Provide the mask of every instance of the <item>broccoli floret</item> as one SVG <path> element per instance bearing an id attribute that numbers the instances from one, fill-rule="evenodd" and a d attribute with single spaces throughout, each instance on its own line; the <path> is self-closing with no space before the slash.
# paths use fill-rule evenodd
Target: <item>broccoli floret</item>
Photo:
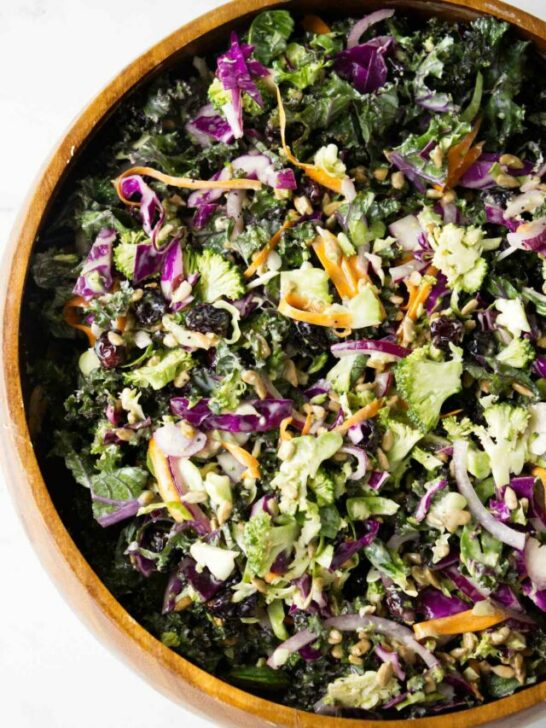
<path id="1" fill-rule="evenodd" d="M 523 368 L 528 366 L 535 358 L 535 352 L 531 342 L 527 339 L 522 339 L 514 338 L 497 356 L 497 361 L 515 368 Z"/>
<path id="2" fill-rule="evenodd" d="M 223 256 L 206 249 L 202 254 L 198 255 L 192 265 L 200 275 L 196 290 L 201 300 L 211 303 L 222 297 L 232 300 L 238 299 L 245 293 L 245 288 L 241 273 L 236 266 Z"/>
<path id="3" fill-rule="evenodd" d="M 327 373 L 326 377 L 327 381 L 331 383 L 334 391 L 340 394 L 347 393 L 352 386 L 364 371 L 366 364 L 366 357 L 361 354 L 352 354 L 347 356 L 342 357 L 331 370 Z"/>
<path id="4" fill-rule="evenodd" d="M 338 154 L 338 147 L 334 144 L 328 144 L 328 145 L 320 147 L 315 154 L 314 159 L 314 163 L 316 167 L 322 170 L 328 175 L 339 178 L 344 178 L 346 173 L 346 167 L 342 160 L 339 159 Z"/>
<path id="5" fill-rule="evenodd" d="M 408 356 L 397 364 L 395 371 L 395 376 L 397 387 L 402 397 L 409 406 L 408 415 L 411 421 L 422 430 L 426 432 L 435 427 L 438 422 L 442 405 L 447 398 L 461 390 L 462 361 L 458 360 L 444 361 L 431 359 L 431 347 L 425 346 L 415 350 Z"/>
<path id="6" fill-rule="evenodd" d="M 285 517 L 285 522 L 281 525 L 273 525 L 271 516 L 263 510 L 251 518 L 245 525 L 243 536 L 243 545 L 247 560 L 247 569 L 253 574 L 259 576 L 265 576 L 269 571 L 276 558 L 282 551 L 290 549 L 293 545 L 298 535 L 298 527 L 294 518 Z"/>
<path id="7" fill-rule="evenodd" d="M 182 372 L 188 370 L 193 366 L 193 360 L 190 354 L 182 349 L 172 349 L 165 354 L 155 363 L 148 363 L 147 365 L 126 373 L 124 379 L 126 384 L 139 387 L 151 387 L 155 390 L 159 390 L 175 379 Z"/>
<path id="8" fill-rule="evenodd" d="M 484 449 L 489 457 L 496 486 L 501 487 L 509 482 L 511 472 L 517 475 L 521 472 L 525 463 L 526 453 L 526 432 L 530 417 L 530 412 L 523 407 L 513 406 L 507 403 L 493 404 L 484 411 L 487 428 L 477 428 L 477 433 Z"/>
<path id="9" fill-rule="evenodd" d="M 120 242 L 115 248 L 113 254 L 113 259 L 115 267 L 120 273 L 130 280 L 134 278 L 134 272 L 136 249 L 137 244 L 145 241 L 147 238 L 143 231 L 137 231 L 125 230 L 120 235 Z"/>
<path id="10" fill-rule="evenodd" d="M 442 426 L 446 432 L 450 440 L 454 441 L 460 439 L 466 439 L 474 432 L 475 426 L 469 418 L 464 417 L 459 420 L 452 416 L 442 420 Z"/>
<path id="11" fill-rule="evenodd" d="M 496 323 L 505 328 L 511 333 L 514 338 L 519 338 L 522 332 L 530 332 L 530 326 L 528 322 L 524 306 L 521 299 L 496 299 L 495 306 L 500 313 L 497 317 Z"/>
<path id="12" fill-rule="evenodd" d="M 315 493 L 317 500 L 317 502 L 320 507 L 330 505 L 335 503 L 336 483 L 332 475 L 321 467 L 317 472 L 314 478 L 309 481 L 309 486 Z"/>
<path id="13" fill-rule="evenodd" d="M 338 678 L 329 684 L 323 702 L 328 705 L 336 705 L 351 708 L 357 708 L 369 710 L 385 703 L 393 697 L 399 694 L 401 690 L 398 682 L 395 677 L 391 677 L 387 682 L 380 682 L 377 672 L 367 671 L 362 674 L 349 674 L 344 677 Z"/>
<path id="14" fill-rule="evenodd" d="M 449 287 L 472 293 L 480 288 L 487 270 L 487 265 L 482 253 L 484 249 L 483 230 L 477 227 L 464 227 L 450 223 L 442 227 L 436 227 L 432 236 L 432 242 L 434 249 L 433 264 L 446 275 Z M 487 240 L 487 248 L 491 247 Z"/>
<path id="15" fill-rule="evenodd" d="M 424 436 L 423 432 L 412 427 L 407 423 L 396 420 L 389 417 L 389 410 L 386 408 L 380 412 L 379 418 L 381 423 L 386 429 L 390 431 L 393 437 L 393 444 L 388 453 L 388 458 L 391 470 L 395 470 L 402 462 L 406 456 L 410 453 L 413 448 Z"/>

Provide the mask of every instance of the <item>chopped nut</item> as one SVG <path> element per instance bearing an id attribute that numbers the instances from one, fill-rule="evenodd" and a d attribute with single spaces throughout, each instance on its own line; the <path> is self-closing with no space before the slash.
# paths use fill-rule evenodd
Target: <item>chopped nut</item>
<path id="1" fill-rule="evenodd" d="M 348 656 L 348 662 L 356 666 L 360 666 L 364 663 L 363 662 L 362 658 L 359 657 L 352 654 Z"/>
<path id="2" fill-rule="evenodd" d="M 440 145 L 436 145 L 431 151 L 429 155 L 430 159 L 438 169 L 441 169 L 443 164 L 444 156 L 442 149 Z"/>
<path id="3" fill-rule="evenodd" d="M 386 662 L 388 663 L 383 663 L 377 672 L 377 684 L 381 687 L 385 687 L 389 681 L 392 677 L 393 673 L 393 666 L 391 662 Z"/>
<path id="4" fill-rule="evenodd" d="M 511 510 L 516 510 L 518 506 L 518 498 L 513 490 L 510 486 L 506 486 L 504 497 L 504 501 L 507 507 Z"/>
<path id="5" fill-rule="evenodd" d="M 294 206 L 300 215 L 304 215 L 311 214 L 313 210 L 312 206 L 309 200 L 306 196 L 298 196 L 293 199 Z"/>
<path id="6" fill-rule="evenodd" d="M 515 670 L 507 665 L 499 665 L 495 666 L 492 666 L 491 669 L 492 672 L 499 677 L 506 679 L 513 678 L 515 674 Z"/>
<path id="7" fill-rule="evenodd" d="M 443 195 L 441 199 L 442 203 L 446 204 L 450 204 L 454 202 L 457 197 L 456 191 L 452 190 L 447 190 Z"/>
<path id="8" fill-rule="evenodd" d="M 174 612 L 179 612 L 184 610 L 188 608 L 194 601 L 188 596 L 183 596 L 175 603 L 174 608 Z"/>
<path id="9" fill-rule="evenodd" d="M 437 200 L 442 198 L 443 194 L 443 192 L 439 190 L 437 190 L 433 188 L 429 188 L 426 192 L 426 197 L 429 199 L 435 199 Z"/>
<path id="10" fill-rule="evenodd" d="M 351 176 L 353 177 L 355 182 L 361 184 L 365 183 L 367 180 L 367 176 L 365 166 L 359 165 L 350 171 Z"/>
<path id="11" fill-rule="evenodd" d="M 495 177 L 495 182 L 500 186 L 506 188 L 516 188 L 520 185 L 517 179 L 511 175 L 502 173 Z"/>
<path id="12" fill-rule="evenodd" d="M 475 329 L 477 324 L 476 323 L 475 321 L 471 319 L 467 319 L 465 322 L 464 326 L 466 330 L 473 330 Z"/>
<path id="13" fill-rule="evenodd" d="M 387 429 L 384 434 L 381 445 L 383 451 L 388 452 L 391 450 L 394 443 L 394 437 L 392 431 L 389 429 Z"/>
<path id="14" fill-rule="evenodd" d="M 382 470 L 389 470 L 390 465 L 388 459 L 385 454 L 381 448 L 378 448 L 376 454 L 378 462 L 379 465 Z"/>
<path id="15" fill-rule="evenodd" d="M 110 343 L 114 346 L 122 346 L 124 345 L 124 341 L 122 337 L 118 334 L 112 331 L 109 331 L 107 337 Z"/>
<path id="16" fill-rule="evenodd" d="M 189 371 L 181 371 L 176 377 L 173 382 L 174 386 L 177 388 L 181 388 L 185 386 L 189 380 L 190 376 Z"/>
<path id="17" fill-rule="evenodd" d="M 513 660 L 513 665 L 515 672 L 515 677 L 522 686 L 525 682 L 526 676 L 526 671 L 525 666 L 524 659 L 522 654 L 518 653 L 515 656 Z"/>
<path id="18" fill-rule="evenodd" d="M 471 299 L 471 300 L 467 302 L 460 312 L 462 316 L 466 316 L 468 315 L 478 308 L 479 304 L 478 300 L 476 299 Z"/>
<path id="19" fill-rule="evenodd" d="M 499 161 L 501 165 L 505 165 L 511 168 L 516 169 L 524 169 L 524 164 L 520 158 L 514 155 L 510 154 L 504 154 L 500 156 Z"/>
<path id="20" fill-rule="evenodd" d="M 464 633 L 462 642 L 464 648 L 470 652 L 474 650 L 478 643 L 478 639 L 474 633 L 468 632 L 469 633 Z"/>
<path id="21" fill-rule="evenodd" d="M 257 394 L 260 399 L 266 399 L 268 395 L 268 391 L 262 378 L 258 373 L 253 370 L 244 370 L 241 375 L 241 379 L 246 383 L 254 387 Z"/>
<path id="22" fill-rule="evenodd" d="M 375 179 L 379 181 L 383 181 L 387 178 L 388 172 L 388 168 L 386 167 L 380 167 L 373 170 L 373 175 Z"/>
<path id="23" fill-rule="evenodd" d="M 131 301 L 133 302 L 137 302 L 143 298 L 144 293 L 143 289 L 137 289 L 135 290 L 134 290 L 131 297 Z"/>
<path id="24" fill-rule="evenodd" d="M 422 558 L 421 554 L 417 553 L 407 553 L 405 557 L 410 563 L 418 565 L 422 563 Z"/>
<path id="25" fill-rule="evenodd" d="M 517 382 L 513 382 L 512 385 L 512 389 L 523 396 L 525 396 L 529 398 L 533 398 L 533 393 L 531 390 Z"/>
<path id="26" fill-rule="evenodd" d="M 491 634 L 490 639 L 492 645 L 500 645 L 504 643 L 508 638 L 510 634 L 510 628 L 505 625 Z"/>
<path id="27" fill-rule="evenodd" d="M 324 213 L 328 216 L 333 215 L 337 210 L 343 203 L 344 202 L 339 201 L 335 201 L 329 203 L 323 207 L 323 209 Z M 312 209 L 311 207 L 311 211 L 312 213 Z"/>
<path id="28" fill-rule="evenodd" d="M 339 659 L 343 658 L 344 654 L 343 648 L 339 645 L 336 645 L 332 648 L 331 653 L 332 657 L 336 658 L 334 659 Z"/>
<path id="29" fill-rule="evenodd" d="M 400 190 L 404 187 L 405 183 L 405 177 L 402 171 L 396 171 L 391 176 L 391 184 L 394 189 Z"/>
<path id="30" fill-rule="evenodd" d="M 170 348 L 174 348 L 178 347 L 178 342 L 172 333 L 166 333 L 163 339 L 163 343 L 166 347 Z"/>
<path id="31" fill-rule="evenodd" d="M 328 639 L 328 643 L 332 645 L 340 644 L 342 641 L 343 637 L 342 633 L 338 630 L 337 629 L 333 629 L 329 631 Z"/>

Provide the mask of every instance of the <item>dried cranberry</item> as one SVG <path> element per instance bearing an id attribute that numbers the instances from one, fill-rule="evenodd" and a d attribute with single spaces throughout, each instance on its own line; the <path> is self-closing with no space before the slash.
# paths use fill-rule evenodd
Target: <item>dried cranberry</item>
<path id="1" fill-rule="evenodd" d="M 323 191 L 319 184 L 313 180 L 307 177 L 302 180 L 301 186 L 303 194 L 308 198 L 312 205 L 317 205 L 321 203 L 323 196 Z"/>
<path id="2" fill-rule="evenodd" d="M 296 333 L 295 337 L 295 342 L 301 346 L 302 341 L 310 351 L 323 351 L 329 349 L 329 341 L 323 327 L 316 326 L 305 322 L 295 322 Z"/>
<path id="3" fill-rule="evenodd" d="M 123 364 L 126 359 L 126 348 L 119 333 L 115 331 L 110 331 L 102 333 L 95 343 L 95 351 L 103 367 L 107 369 L 115 368 Z"/>
<path id="4" fill-rule="evenodd" d="M 159 322 L 167 309 L 167 304 L 160 291 L 156 289 L 146 289 L 142 298 L 134 304 L 134 313 L 139 323 L 145 326 L 153 325 Z"/>
<path id="5" fill-rule="evenodd" d="M 211 332 L 223 337 L 227 336 L 231 322 L 231 318 L 228 312 L 223 309 L 215 308 L 211 303 L 204 303 L 193 306 L 186 315 L 185 324 L 188 329 L 204 333 Z"/>
<path id="6" fill-rule="evenodd" d="M 257 598 L 256 594 L 250 596 L 238 603 L 233 603 L 231 600 L 233 593 L 231 587 L 227 586 L 217 595 L 206 603 L 207 609 L 214 615 L 223 619 L 247 617 L 253 616 L 256 610 Z"/>
<path id="7" fill-rule="evenodd" d="M 449 351 L 449 344 L 459 345 L 462 342 L 464 334 L 464 328 L 461 322 L 455 319 L 444 317 L 440 317 L 431 321 L 431 333 L 434 346 L 445 351 Z"/>
<path id="8" fill-rule="evenodd" d="M 467 350 L 470 355 L 481 362 L 483 358 L 492 355 L 495 350 L 495 341 L 490 332 L 474 331 L 472 336 L 468 342 L 467 346 Z"/>

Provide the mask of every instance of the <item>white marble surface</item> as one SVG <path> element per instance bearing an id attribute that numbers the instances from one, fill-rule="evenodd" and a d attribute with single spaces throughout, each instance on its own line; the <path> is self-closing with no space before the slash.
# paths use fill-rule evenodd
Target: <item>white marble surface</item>
<path id="1" fill-rule="evenodd" d="M 0 179 L 0 251 L 12 225 L 14 216 L 39 168 L 55 142 L 79 110 L 124 65 L 173 29 L 202 13 L 221 5 L 221 0 L 37 0 L 0 0 L 0 145 L 2 164 Z M 211 724 L 168 702 L 119 662 L 87 632 L 53 587 L 25 537 L 8 496 L 4 479 L 0 477 L 0 723 L 7 728 L 89 728 L 97 726 L 104 728 L 151 728 L 184 724 L 196 728 L 205 728 Z M 535 709 L 502 726 L 546 726 Z M 513 4 L 546 18 L 546 0 L 514 0 Z"/>

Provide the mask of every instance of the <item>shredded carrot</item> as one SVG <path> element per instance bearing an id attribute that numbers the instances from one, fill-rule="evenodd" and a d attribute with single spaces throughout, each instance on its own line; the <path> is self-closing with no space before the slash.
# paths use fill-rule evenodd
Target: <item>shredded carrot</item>
<path id="1" fill-rule="evenodd" d="M 535 477 L 541 480 L 544 486 L 546 487 L 546 469 L 538 466 L 536 466 L 531 470 L 531 474 Z"/>
<path id="2" fill-rule="evenodd" d="M 401 309 L 407 311 L 412 308 L 414 302 L 419 290 L 419 286 L 415 285 L 408 280 L 405 280 L 404 282 L 408 290 L 409 295 L 407 303 L 402 306 L 401 305 Z"/>
<path id="3" fill-rule="evenodd" d="M 116 329 L 122 332 L 125 330 L 127 322 L 127 317 L 125 316 L 121 316 L 116 319 Z"/>
<path id="4" fill-rule="evenodd" d="M 313 415 L 311 411 L 309 411 L 306 416 L 305 422 L 301 433 L 303 435 L 308 435 L 310 431 L 313 421 Z"/>
<path id="5" fill-rule="evenodd" d="M 495 610 L 490 614 L 481 615 L 476 613 L 471 609 L 445 617 L 430 620 L 414 624 L 413 627 L 417 639 L 442 635 L 452 635 L 470 632 L 475 632 L 487 629 L 501 622 L 505 621 L 509 617 L 506 613 L 499 610 Z"/>
<path id="6" fill-rule="evenodd" d="M 483 144 L 472 147 L 478 133 L 482 119 L 477 119 L 469 133 L 459 142 L 451 147 L 448 151 L 447 155 L 448 161 L 448 172 L 445 184 L 446 187 L 453 187 L 468 169 L 471 165 L 480 155 Z"/>
<path id="7" fill-rule="evenodd" d="M 168 507 L 170 503 L 182 504 L 180 497 L 172 476 L 167 458 L 157 445 L 153 436 L 148 445 L 148 456 L 152 464 L 156 480 L 159 493 L 169 512 L 176 522 L 181 522 L 186 520 L 180 509 Z"/>
<path id="8" fill-rule="evenodd" d="M 342 267 L 343 256 L 335 237 L 332 235 L 327 239 L 321 235 L 311 244 L 321 263 L 335 287 L 341 298 L 353 298 L 358 292 L 357 285 L 353 285 L 353 280 L 347 278 L 346 272 Z"/>
<path id="9" fill-rule="evenodd" d="M 258 479 L 260 475 L 259 461 L 243 448 L 230 442 L 222 441 L 222 446 L 232 455 L 237 459 L 240 464 L 244 465 L 248 468 L 243 474 L 243 476 L 248 475 L 251 477 Z"/>
<path id="10" fill-rule="evenodd" d="M 433 286 L 430 282 L 423 280 L 418 289 L 417 293 L 408 308 L 407 315 L 411 320 L 415 321 L 418 317 L 420 311 L 420 307 L 424 305 L 431 291 Z M 439 271 L 432 265 L 427 268 L 426 275 L 435 276 Z"/>
<path id="11" fill-rule="evenodd" d="M 327 309 L 323 311 L 308 311 L 298 306 L 302 301 L 290 295 L 288 295 L 280 300 L 278 310 L 281 314 L 295 320 L 326 327 L 346 329 L 351 327 L 352 319 L 351 313 L 342 309 L 342 307 Z"/>
<path id="12" fill-rule="evenodd" d="M 292 439 L 292 434 L 287 431 L 288 426 L 293 422 L 293 417 L 285 417 L 281 422 L 279 426 L 279 435 L 281 441 L 287 441 Z"/>
<path id="13" fill-rule="evenodd" d="M 75 296 L 66 302 L 63 308 L 63 317 L 67 324 L 74 328 L 83 332 L 87 336 L 90 346 L 95 346 L 96 338 L 90 327 L 82 323 L 75 309 L 81 309 L 87 307 L 87 302 L 81 296 Z"/>
<path id="14" fill-rule="evenodd" d="M 312 164 L 300 162 L 293 154 L 286 142 L 286 115 L 280 91 L 277 85 L 276 89 L 278 102 L 281 143 L 282 148 L 288 160 L 295 166 L 301 169 L 309 177 L 322 186 L 340 194 L 343 192 L 343 184 L 345 180 L 328 174 L 328 173 Z"/>
<path id="15" fill-rule="evenodd" d="M 269 584 L 273 584 L 275 581 L 279 579 L 279 574 L 275 574 L 274 572 L 270 571 L 263 577 L 265 582 Z"/>
<path id="16" fill-rule="evenodd" d="M 127 169 L 114 180 L 114 186 L 119 197 L 126 205 L 137 205 L 141 203 L 131 201 L 124 197 L 121 191 L 121 183 L 124 178 L 133 175 L 147 176 L 162 182 L 167 185 L 176 187 L 196 190 L 219 189 L 232 190 L 234 189 L 257 190 L 261 189 L 262 185 L 258 180 L 252 180 L 243 178 L 228 180 L 195 180 L 190 178 L 173 176 L 165 174 L 160 171 L 150 167 L 143 167 L 138 166 Z"/>
<path id="17" fill-rule="evenodd" d="M 335 430 L 343 434 L 347 433 L 350 428 L 376 416 L 383 404 L 383 399 L 375 399 L 369 404 L 359 410 L 335 428 Z"/>
<path id="18" fill-rule="evenodd" d="M 278 245 L 284 232 L 295 225 L 295 220 L 286 220 L 281 227 L 270 239 L 263 248 L 254 255 L 252 262 L 244 272 L 244 277 L 249 278 L 251 277 L 256 273 L 257 269 L 265 263 L 269 255 Z"/>
<path id="19" fill-rule="evenodd" d="M 313 14 L 309 14 L 304 16 L 302 23 L 304 30 L 318 34 L 327 34 L 331 32 L 331 28 L 318 16 Z"/>

